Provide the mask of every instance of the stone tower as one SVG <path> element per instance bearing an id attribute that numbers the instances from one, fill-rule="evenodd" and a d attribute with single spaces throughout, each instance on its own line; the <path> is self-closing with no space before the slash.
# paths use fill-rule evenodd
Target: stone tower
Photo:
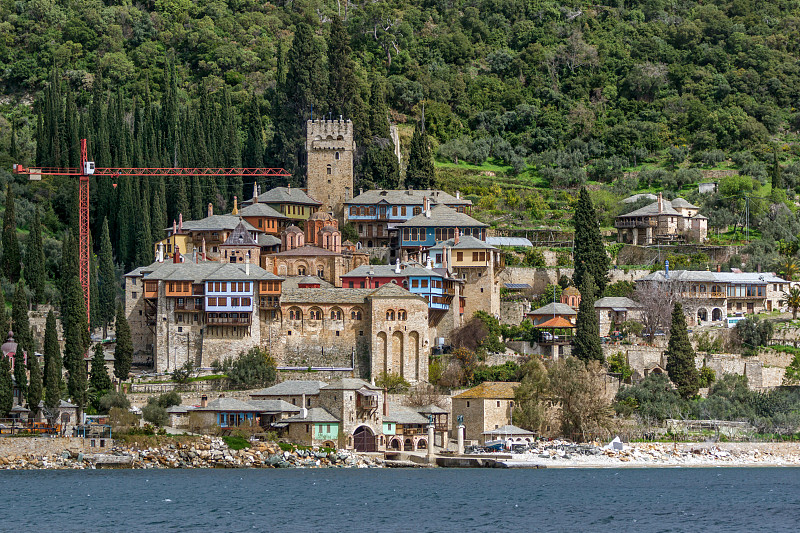
<path id="1" fill-rule="evenodd" d="M 321 211 L 331 212 L 338 220 L 343 221 L 344 202 L 352 197 L 354 176 L 354 154 L 356 147 L 354 139 L 353 125 L 351 120 L 343 120 L 340 116 L 340 120 L 307 120 L 307 133 L 306 146 L 308 161 L 307 192 L 310 197 L 322 203 Z"/>

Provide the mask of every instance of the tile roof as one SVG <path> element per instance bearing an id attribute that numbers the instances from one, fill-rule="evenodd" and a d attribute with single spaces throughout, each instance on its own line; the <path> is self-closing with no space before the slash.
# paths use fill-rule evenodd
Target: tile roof
<path id="1" fill-rule="evenodd" d="M 243 208 L 239 209 L 239 216 L 258 217 L 268 217 L 284 219 L 289 218 L 264 203 L 259 202 L 244 206 Z"/>
<path id="2" fill-rule="evenodd" d="M 301 408 L 283 400 L 269 399 L 271 400 L 250 400 L 246 402 L 258 409 L 260 413 L 274 414 L 281 413 L 300 413 Z"/>
<path id="3" fill-rule="evenodd" d="M 396 271 L 396 265 L 362 265 L 341 276 L 343 277 L 390 277 L 431 276 L 439 278 L 444 277 L 440 274 L 423 267 L 416 263 L 407 262 L 409 263 L 401 263 L 401 270 L 399 274 Z"/>
<path id="4" fill-rule="evenodd" d="M 281 423 L 338 423 L 341 421 L 322 407 L 315 407 L 307 410 L 307 413 L 305 417 L 302 416 L 302 413 L 282 420 Z"/>
<path id="5" fill-rule="evenodd" d="M 444 205 L 440 205 L 430 210 L 430 218 L 428 218 L 424 212 L 401 224 L 396 225 L 397 228 L 414 227 L 488 227 L 487 224 L 480 222 L 466 214 L 458 212 L 451 208 Z"/>
<path id="6" fill-rule="evenodd" d="M 472 205 L 471 201 L 464 198 L 457 198 L 443 191 L 427 189 L 423 190 L 389 190 L 376 189 L 366 191 L 351 199 L 345 202 L 346 205 L 357 204 L 377 204 L 381 202 L 385 202 L 391 205 L 423 205 L 423 197 L 428 197 L 432 204 L 468 205 Z"/>
<path id="7" fill-rule="evenodd" d="M 567 320 L 560 316 L 556 316 L 540 324 L 534 325 L 534 328 L 566 328 L 573 329 L 577 327 Z"/>
<path id="8" fill-rule="evenodd" d="M 669 281 L 702 282 L 733 283 L 746 284 L 787 283 L 789 282 L 771 273 L 743 272 L 742 273 L 726 272 L 695 271 L 687 270 L 670 270 L 669 275 Z M 659 270 L 635 281 L 666 281 L 664 270 Z"/>
<path id="9" fill-rule="evenodd" d="M 240 400 L 233 398 L 222 397 L 209 402 L 206 407 L 197 407 L 194 411 L 217 411 L 240 412 L 257 412 L 258 410 L 255 406 Z"/>
<path id="10" fill-rule="evenodd" d="M 641 306 L 638 302 L 626 297 L 604 297 L 595 301 L 594 306 L 596 308 L 640 308 Z"/>
<path id="11" fill-rule="evenodd" d="M 254 264 L 249 264 L 249 274 L 246 273 L 247 265 L 240 263 L 220 263 L 221 267 L 209 274 L 205 279 L 210 280 L 228 281 L 229 280 L 282 280 L 282 278 L 271 273 Z"/>
<path id="12" fill-rule="evenodd" d="M 250 393 L 250 397 L 273 396 L 299 396 L 303 394 L 310 396 L 318 395 L 320 388 L 326 385 L 325 382 L 314 380 L 287 380 L 267 388 Z"/>
<path id="13" fill-rule="evenodd" d="M 483 435 L 508 436 L 532 436 L 536 433 L 513 425 L 505 425 L 489 431 L 483 432 Z"/>
<path id="14" fill-rule="evenodd" d="M 239 216 L 229 215 L 214 215 L 198 220 L 183 222 L 183 232 L 198 231 L 210 231 L 233 230 L 242 222 L 248 231 L 263 232 L 254 227 L 246 221 L 242 220 Z M 166 228 L 166 230 L 171 231 L 172 227 Z"/>
<path id="15" fill-rule="evenodd" d="M 438 243 L 430 249 L 433 250 L 442 249 L 446 246 L 452 249 L 486 249 L 495 250 L 495 248 L 486 242 L 476 238 L 476 237 L 464 235 L 459 237 L 459 243 L 455 245 L 455 239 L 449 239 Z"/>
<path id="16" fill-rule="evenodd" d="M 672 208 L 684 208 L 699 209 L 699 207 L 692 204 L 683 198 L 680 197 L 670 201 Z"/>
<path id="17" fill-rule="evenodd" d="M 367 296 L 374 292 L 374 289 L 357 289 L 335 288 L 332 287 L 328 288 L 319 288 L 291 289 L 283 288 L 281 296 L 281 304 L 303 303 L 314 304 L 352 304 L 363 305 Z"/>
<path id="18" fill-rule="evenodd" d="M 381 390 L 381 389 L 359 378 L 340 378 L 325 385 L 322 389 L 329 390 L 356 390 L 364 388 L 370 390 Z"/>
<path id="19" fill-rule="evenodd" d="M 577 312 L 569 305 L 558 302 L 554 303 L 550 303 L 540 308 L 527 312 L 528 315 L 577 315 Z"/>
<path id="20" fill-rule="evenodd" d="M 285 187 L 276 187 L 258 196 L 258 202 L 271 203 L 289 203 L 318 206 L 322 203 L 307 195 L 303 190 L 297 188 Z"/>
<path id="21" fill-rule="evenodd" d="M 282 293 L 289 289 L 310 290 L 306 288 L 299 289 L 298 285 L 305 276 L 287 276 L 282 285 Z M 334 288 L 334 285 L 324 280 L 319 279 L 320 288 Z"/>
<path id="22" fill-rule="evenodd" d="M 372 291 L 368 296 L 368 298 L 413 298 L 423 300 L 425 299 L 418 295 L 414 294 L 394 283 L 387 283 Z M 348 290 L 357 290 L 355 289 L 345 289 Z"/>
<path id="23" fill-rule="evenodd" d="M 276 236 L 264 233 L 258 235 L 258 245 L 262 247 L 270 247 L 282 244 L 281 243 L 281 239 Z"/>
<path id="24" fill-rule="evenodd" d="M 241 221 L 230 234 L 226 240 L 221 246 L 258 246 L 258 243 L 253 238 L 251 234 L 244 226 Z"/>
<path id="25" fill-rule="evenodd" d="M 388 414 L 384 415 L 383 418 L 384 422 L 392 422 L 398 424 L 410 425 L 411 424 L 427 425 L 429 422 L 428 418 L 422 415 L 413 408 L 395 404 L 388 404 Z"/>
<path id="26" fill-rule="evenodd" d="M 341 254 L 310 244 L 303 245 L 305 246 L 279 252 L 272 255 L 281 257 L 292 256 L 337 256 Z"/>
<path id="27" fill-rule="evenodd" d="M 459 399 L 514 399 L 514 390 L 521 384 L 518 382 L 484 382 L 479 385 L 452 397 Z"/>

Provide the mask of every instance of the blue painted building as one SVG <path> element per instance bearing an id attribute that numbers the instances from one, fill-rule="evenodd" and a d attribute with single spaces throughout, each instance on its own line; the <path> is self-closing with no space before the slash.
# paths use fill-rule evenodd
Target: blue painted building
<path id="1" fill-rule="evenodd" d="M 453 284 L 460 282 L 414 262 L 392 265 L 363 265 L 341 276 L 342 288 L 377 288 L 388 283 L 394 283 L 412 293 L 426 299 L 429 309 L 448 310 L 453 296 Z"/>
<path id="2" fill-rule="evenodd" d="M 461 235 L 471 236 L 481 241 L 485 241 L 488 225 L 476 220 L 468 215 L 456 211 L 443 205 L 426 211 L 404 223 L 397 225 L 399 240 L 399 248 L 403 251 L 412 254 L 425 251 L 443 241 L 454 238 L 457 230 Z"/>

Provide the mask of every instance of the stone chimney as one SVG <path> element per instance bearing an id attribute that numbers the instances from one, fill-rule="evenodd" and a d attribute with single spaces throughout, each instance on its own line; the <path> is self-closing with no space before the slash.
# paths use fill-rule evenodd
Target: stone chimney
<path id="1" fill-rule="evenodd" d="M 201 408 L 203 408 L 207 407 L 208 402 L 208 398 L 205 394 L 201 396 L 201 400 L 200 404 Z"/>
<path id="2" fill-rule="evenodd" d="M 457 190 L 456 193 L 456 199 L 460 199 L 460 191 Z"/>
<path id="3" fill-rule="evenodd" d="M 178 233 L 181 234 L 183 233 L 182 228 L 182 213 L 179 213 L 178 228 Z"/>
<path id="4" fill-rule="evenodd" d="M 401 270 L 399 258 L 396 259 L 395 272 L 396 274 L 400 274 L 401 272 Z"/>
<path id="5" fill-rule="evenodd" d="M 207 215 L 208 217 L 213 216 L 213 205 L 214 204 L 210 203 L 208 205 L 208 210 Z"/>
<path id="6" fill-rule="evenodd" d="M 663 196 L 661 192 L 659 192 L 658 197 L 658 212 L 659 214 L 663 212 Z"/>
<path id="7" fill-rule="evenodd" d="M 425 211 L 428 217 L 427 212 L 429 209 L 429 200 L 427 196 L 424 196 L 423 199 L 423 211 Z"/>
<path id="8" fill-rule="evenodd" d="M 304 419 L 307 418 L 308 414 L 308 410 L 306 406 L 306 395 L 304 392 L 302 395 L 301 417 Z"/>
<path id="9" fill-rule="evenodd" d="M 446 274 L 448 267 L 448 256 L 449 248 L 446 246 L 444 246 L 442 252 L 442 263 L 441 261 L 442 266 Z"/>
<path id="10" fill-rule="evenodd" d="M 234 215 L 238 215 L 238 205 L 237 207 L 238 197 L 235 195 L 234 194 L 233 201 L 233 209 L 231 214 Z"/>
<path id="11" fill-rule="evenodd" d="M 206 250 L 206 246 L 205 237 L 203 237 L 202 242 L 202 249 L 201 253 L 203 261 L 207 260 Z"/>
<path id="12" fill-rule="evenodd" d="M 250 274 L 250 252 L 247 252 L 247 255 L 245 259 L 245 273 L 248 277 Z"/>
<path id="13" fill-rule="evenodd" d="M 717 272 L 721 272 L 721 265 L 718 264 L 716 270 Z"/>
<path id="14" fill-rule="evenodd" d="M 253 186 L 253 193 L 252 202 L 254 203 L 258 203 L 258 188 L 257 183 L 258 182 L 254 181 Z"/>
<path id="15" fill-rule="evenodd" d="M 157 262 L 162 263 L 163 263 L 164 259 L 164 244 L 160 242 L 157 245 Z"/>
<path id="16" fill-rule="evenodd" d="M 383 390 L 383 417 L 388 416 L 388 401 L 387 396 L 388 396 L 386 387 L 384 387 Z"/>
<path id="17" fill-rule="evenodd" d="M 177 227 L 176 222 L 173 218 L 173 222 L 172 235 L 174 236 L 176 234 L 177 230 Z"/>
<path id="18" fill-rule="evenodd" d="M 174 247 L 173 259 L 173 263 L 180 263 L 181 261 L 180 250 L 178 245 L 176 244 Z"/>
<path id="19" fill-rule="evenodd" d="M 458 228 L 455 229 L 454 238 L 454 245 L 458 245 L 459 244 L 460 236 L 460 232 Z"/>

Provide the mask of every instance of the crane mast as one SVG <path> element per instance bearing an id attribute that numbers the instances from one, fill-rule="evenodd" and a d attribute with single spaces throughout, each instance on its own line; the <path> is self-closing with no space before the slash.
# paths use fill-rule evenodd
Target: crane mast
<path id="1" fill-rule="evenodd" d="M 127 176 L 248 176 L 288 177 L 292 175 L 282 168 L 234 168 L 218 167 L 172 168 L 168 167 L 146 168 L 96 168 L 94 162 L 88 160 L 86 139 L 80 139 L 80 168 L 39 167 L 31 168 L 16 164 L 12 165 L 14 174 L 28 175 L 30 180 L 40 180 L 42 175 L 57 176 L 73 176 L 79 179 L 79 276 L 85 302 L 87 323 L 90 315 L 90 254 L 89 193 L 91 176 L 112 177 Z"/>

